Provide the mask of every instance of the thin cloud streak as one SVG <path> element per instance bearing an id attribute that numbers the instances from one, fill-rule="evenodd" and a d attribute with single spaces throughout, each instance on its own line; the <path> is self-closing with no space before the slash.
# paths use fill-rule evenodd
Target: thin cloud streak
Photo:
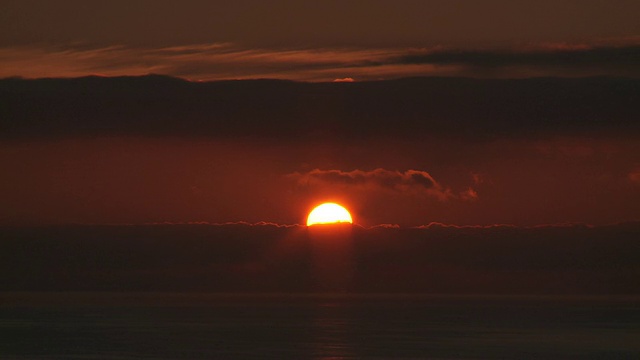
<path id="1" fill-rule="evenodd" d="M 372 80 L 416 76 L 455 76 L 517 78 L 540 76 L 640 76 L 640 38 L 630 38 L 592 44 L 544 44 L 508 49 L 403 48 L 384 48 L 362 49 L 345 48 L 295 49 L 282 50 L 245 48 L 229 43 L 220 43 L 158 48 L 138 48 L 122 46 L 96 47 L 73 45 L 66 47 L 48 47 L 28 46 L 0 48 L 0 77 L 24 77 L 28 78 L 59 77 L 142 75 L 153 73 L 181 77 L 191 80 L 211 80 L 273 78 L 303 81 L 332 81 L 336 79 Z"/>
<path id="2" fill-rule="evenodd" d="M 631 226 L 638 226 L 639 221 L 635 221 L 615 222 L 597 225 L 586 223 L 572 222 L 549 223 L 534 225 L 519 225 L 507 223 L 502 223 L 478 225 L 464 225 L 449 223 L 445 223 L 433 221 L 422 225 L 404 226 L 393 223 L 384 223 L 367 226 L 356 223 L 350 224 L 354 227 L 366 230 L 386 229 L 423 230 L 446 229 L 468 229 L 475 230 L 508 229 L 533 230 L 540 229 L 592 229 Z M 65 224 L 64 226 L 81 228 L 100 227 L 118 228 L 119 227 L 155 227 L 164 226 L 187 227 L 199 226 L 208 227 L 233 227 L 252 228 L 256 227 L 271 228 L 283 228 L 287 229 L 298 228 L 302 229 L 309 227 L 305 224 L 297 223 L 280 223 L 268 221 L 249 222 L 245 221 L 212 222 L 204 221 L 173 222 L 168 221 L 135 224 L 137 223 L 109 223 Z"/>
<path id="3" fill-rule="evenodd" d="M 142 224 L 145 226 L 170 225 L 182 226 L 183 225 L 202 225 L 219 227 L 222 226 L 237 226 L 256 227 L 254 226 L 263 227 L 290 228 L 301 227 L 307 227 L 303 224 L 283 224 L 267 221 L 250 222 L 244 221 L 213 222 L 203 221 L 175 222 L 165 221 L 163 222 L 154 222 Z M 135 224 L 108 224 L 114 226 L 140 226 L 139 224 Z M 91 224 L 96 226 L 105 225 L 103 224 Z"/>
<path id="4" fill-rule="evenodd" d="M 329 81 L 342 76 L 329 76 L 327 70 L 362 66 L 368 62 L 380 62 L 388 57 L 401 55 L 400 50 L 334 50 L 328 49 L 275 51 L 255 49 L 244 49 L 228 44 L 207 44 L 164 48 L 134 48 L 118 46 L 100 48 L 72 47 L 67 49 L 59 48 L 18 47 L 0 49 L 0 77 L 10 77 L 17 76 L 30 78 L 53 77 L 77 77 L 91 75 L 116 76 L 129 75 L 142 75 L 153 73 L 182 77 L 192 80 L 211 80 L 265 78 L 276 78 L 294 80 L 316 79 Z"/>

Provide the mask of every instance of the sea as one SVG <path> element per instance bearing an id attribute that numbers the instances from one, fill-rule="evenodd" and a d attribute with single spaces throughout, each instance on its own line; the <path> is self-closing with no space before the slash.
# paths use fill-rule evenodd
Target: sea
<path id="1" fill-rule="evenodd" d="M 378 294 L 219 294 L 197 293 L 95 293 L 83 292 L 15 293 L 0 293 L 0 359 L 352 359 L 640 359 L 640 297 L 485 296 Z"/>

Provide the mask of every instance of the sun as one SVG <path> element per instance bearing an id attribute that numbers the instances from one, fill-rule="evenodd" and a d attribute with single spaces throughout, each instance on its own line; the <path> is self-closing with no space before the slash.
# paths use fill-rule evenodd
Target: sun
<path id="1" fill-rule="evenodd" d="M 307 220 L 307 226 L 319 224 L 346 223 L 352 223 L 352 218 L 349 212 L 342 206 L 338 204 L 334 203 L 323 203 L 312 210 L 309 214 Z"/>

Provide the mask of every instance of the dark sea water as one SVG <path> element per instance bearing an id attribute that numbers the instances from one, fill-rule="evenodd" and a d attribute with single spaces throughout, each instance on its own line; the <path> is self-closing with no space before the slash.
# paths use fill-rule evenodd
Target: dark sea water
<path id="1" fill-rule="evenodd" d="M 470 296 L 330 295 L 232 295 L 153 293 L 0 293 L 0 359 L 215 359 L 238 358 L 315 359 L 640 359 L 640 298 L 493 297 Z"/>

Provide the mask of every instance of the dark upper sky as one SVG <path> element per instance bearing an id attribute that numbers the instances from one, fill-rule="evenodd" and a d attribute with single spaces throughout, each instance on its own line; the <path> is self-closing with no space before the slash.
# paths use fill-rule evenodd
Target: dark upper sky
<path id="1" fill-rule="evenodd" d="M 0 77 L 15 76 L 37 77 L 78 76 L 94 74 L 111 75 L 134 75 L 158 73 L 195 79 L 250 78 L 262 77 L 320 81 L 349 77 L 359 80 L 401 77 L 409 75 L 446 75 L 520 77 L 547 75 L 638 75 L 636 71 L 616 61 L 621 55 L 600 55 L 609 61 L 604 65 L 597 58 L 567 73 L 574 60 L 562 58 L 552 60 L 504 58 L 504 52 L 526 53 L 580 51 L 596 48 L 637 46 L 640 27 L 636 14 L 640 13 L 640 3 L 636 1 L 515 1 L 503 0 L 475 1 L 272 1 L 251 0 L 237 1 L 96 1 L 67 0 L 63 1 L 1 1 L 0 7 Z M 489 52 L 489 58 L 498 51 L 503 57 L 496 68 L 477 70 L 478 55 L 467 51 Z M 444 51 L 444 59 L 423 57 Z"/>
<path id="2" fill-rule="evenodd" d="M 633 0 L 570 0 L 566 1 L 536 0 L 513 1 L 507 0 L 466 1 L 424 0 L 310 1 L 306 0 L 264 1 L 260 0 L 220 1 L 192 0 L 177 2 L 168 0 L 102 1 L 68 0 L 57 1 L 5 0 L 2 4 L 1 45 L 44 43 L 60 44 L 76 42 L 105 45 L 166 46 L 207 43 L 230 42 L 252 47 L 306 47 L 363 46 L 368 47 L 452 45 L 473 46 L 520 42 L 579 42 L 602 38 L 612 38 L 638 35 L 640 31 L 637 15 L 640 11 L 640 3 Z"/>

